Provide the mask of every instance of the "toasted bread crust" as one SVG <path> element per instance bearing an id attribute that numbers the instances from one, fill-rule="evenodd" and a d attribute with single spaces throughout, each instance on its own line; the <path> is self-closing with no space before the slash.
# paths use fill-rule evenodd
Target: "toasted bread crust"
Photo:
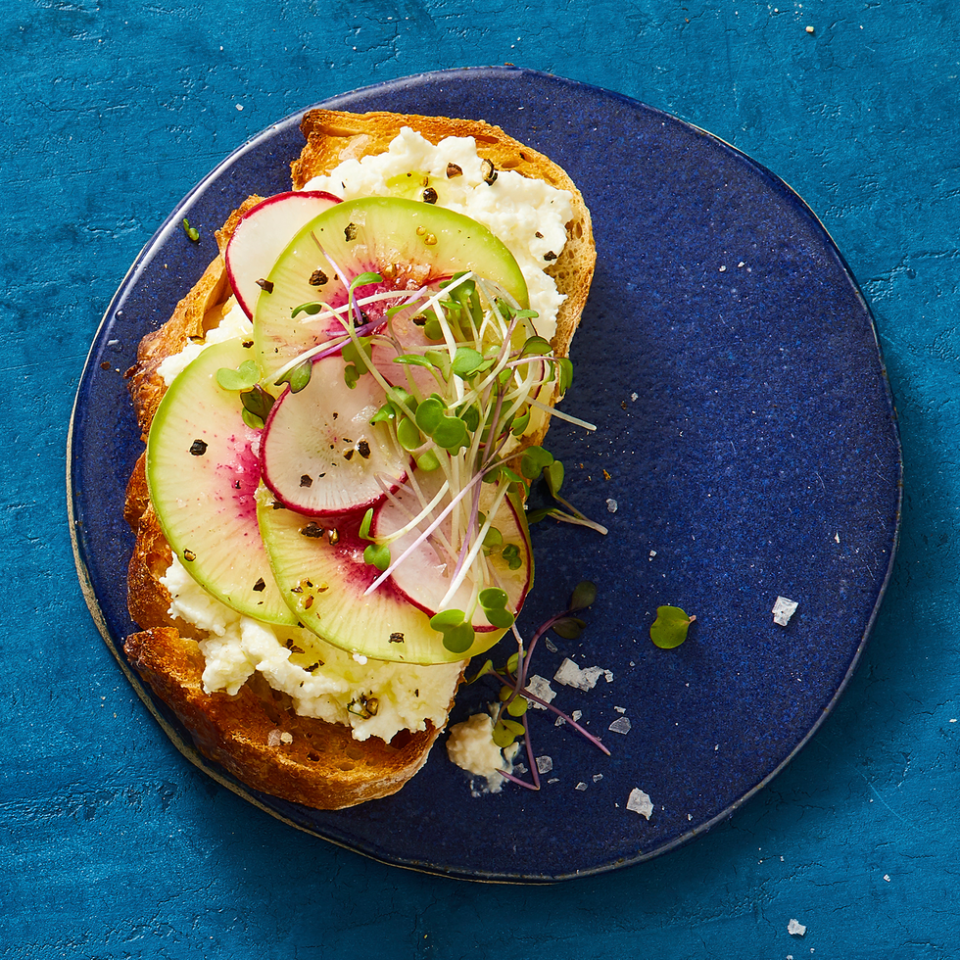
<path id="1" fill-rule="evenodd" d="M 319 809 L 338 809 L 393 794 L 421 768 L 441 730 L 429 724 L 424 732 L 401 732 L 388 744 L 375 737 L 362 742 L 354 740 L 349 727 L 297 715 L 287 697 L 274 691 L 256 672 L 233 697 L 225 693 L 207 694 L 202 687 L 204 660 L 197 641 L 204 636 L 170 614 L 171 596 L 161 580 L 171 561 L 171 552 L 150 502 L 145 472 L 145 456 L 140 457 L 128 482 L 124 515 L 137 537 L 128 572 L 128 600 L 131 617 L 142 629 L 127 638 L 124 649 L 131 664 L 183 723 L 201 752 L 253 789 Z M 577 189 L 558 166 L 495 127 L 480 122 L 381 114 L 356 115 L 312 110 L 301 124 L 308 145 L 292 166 L 294 188 L 337 165 L 344 157 L 385 150 L 403 125 L 411 126 L 435 143 L 446 136 L 474 136 L 480 153 L 499 166 L 537 177 L 574 194 L 575 217 L 568 226 L 569 242 L 550 270 L 567 299 L 561 308 L 554 348 L 564 355 L 577 325 L 590 284 L 595 257 L 589 213 Z M 253 196 L 234 212 L 217 235 L 220 254 L 178 305 L 167 324 L 142 339 L 135 364 L 126 375 L 144 442 L 165 389 L 159 365 L 219 322 L 232 296 L 222 254 L 241 216 L 262 198 Z"/>

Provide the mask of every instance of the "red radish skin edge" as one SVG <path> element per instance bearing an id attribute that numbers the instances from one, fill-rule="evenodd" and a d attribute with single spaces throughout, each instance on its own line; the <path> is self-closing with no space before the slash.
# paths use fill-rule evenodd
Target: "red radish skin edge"
<path id="1" fill-rule="evenodd" d="M 263 199 L 243 215 L 227 245 L 224 255 L 227 277 L 238 303 L 246 315 L 252 319 L 257 297 L 261 291 L 256 281 L 266 276 L 284 249 L 302 227 L 341 200 L 326 191 L 289 191 Z"/>

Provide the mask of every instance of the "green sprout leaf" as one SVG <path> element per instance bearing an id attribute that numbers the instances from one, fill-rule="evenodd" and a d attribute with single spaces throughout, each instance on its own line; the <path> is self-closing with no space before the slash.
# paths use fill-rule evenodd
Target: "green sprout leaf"
<path id="1" fill-rule="evenodd" d="M 500 628 L 510 628 L 515 621 L 514 615 L 505 608 L 509 598 L 505 591 L 499 588 L 490 587 L 480 591 L 478 598 L 480 604 L 489 622 L 494 626 Z"/>
<path id="2" fill-rule="evenodd" d="M 472 348 L 462 346 L 457 348 L 451 367 L 453 374 L 463 379 L 467 379 L 476 374 L 485 361 L 481 353 Z"/>
<path id="3" fill-rule="evenodd" d="M 510 429 L 512 434 L 517 437 L 522 436 L 529 424 L 531 415 L 530 409 L 528 407 L 523 413 L 514 417 Z"/>
<path id="4" fill-rule="evenodd" d="M 436 454 L 433 450 L 429 449 L 416 457 L 417 466 L 422 470 L 426 472 L 430 472 L 439 468 L 440 462 Z"/>
<path id="5" fill-rule="evenodd" d="M 517 737 L 524 735 L 524 728 L 522 724 L 510 719 L 501 717 L 496 723 L 492 734 L 492 738 L 495 744 L 502 749 L 511 745 L 516 741 Z"/>
<path id="6" fill-rule="evenodd" d="M 260 380 L 260 371 L 257 362 L 253 360 L 246 360 L 236 369 L 225 367 L 218 369 L 216 376 L 217 383 L 225 390 L 248 390 L 254 387 Z"/>
<path id="7" fill-rule="evenodd" d="M 528 338 L 521 351 L 520 356 L 523 357 L 534 355 L 545 355 L 552 352 L 552 347 L 548 340 L 538 336 Z"/>
<path id="8" fill-rule="evenodd" d="M 520 469 L 523 476 L 530 480 L 537 479 L 544 468 L 554 462 L 554 458 L 550 453 L 540 446 L 530 446 L 524 453 L 521 459 Z"/>
<path id="9" fill-rule="evenodd" d="M 430 624 L 433 629 L 443 634 L 443 644 L 450 651 L 456 653 L 464 653 L 472 646 L 475 636 L 474 627 L 466 621 L 464 612 L 456 609 L 450 609 L 435 614 L 430 620 Z"/>
<path id="10" fill-rule="evenodd" d="M 556 497 L 560 491 L 564 477 L 564 467 L 561 461 L 555 460 L 543 468 L 543 474 L 549 491 L 552 496 Z"/>
<path id="11" fill-rule="evenodd" d="M 696 616 L 689 616 L 681 608 L 666 605 L 657 607 L 657 617 L 650 629 L 651 639 L 656 646 L 662 649 L 671 649 L 679 646 L 686 640 L 689 627 L 696 620 Z"/>
<path id="12" fill-rule="evenodd" d="M 514 570 L 519 569 L 522 564 L 522 559 L 520 554 L 519 547 L 515 544 L 507 544 L 502 551 L 502 557 L 507 562 L 509 569 Z"/>
<path id="13" fill-rule="evenodd" d="M 402 448 L 408 451 L 412 451 L 420 447 L 423 441 L 420 431 L 415 423 L 407 417 L 403 417 L 397 425 L 397 438 Z"/>
<path id="14" fill-rule="evenodd" d="M 561 637 L 565 639 L 572 640 L 578 639 L 586 624 L 582 619 L 571 617 L 567 617 L 556 621 L 553 625 L 552 629 Z"/>
<path id="15" fill-rule="evenodd" d="M 526 713 L 530 703 L 522 696 L 517 696 L 508 703 L 506 708 L 511 717 L 521 717 Z"/>
<path id="16" fill-rule="evenodd" d="M 482 677 L 496 672 L 492 659 L 487 659 L 483 665 L 473 677 L 465 680 L 464 682 L 468 685 L 472 684 Z"/>
<path id="17" fill-rule="evenodd" d="M 382 282 L 383 278 L 380 274 L 373 272 L 364 272 L 355 277 L 350 284 L 349 290 L 352 292 L 359 287 Z"/>
<path id="18" fill-rule="evenodd" d="M 592 605 L 595 602 L 597 594 L 597 586 L 591 581 L 585 580 L 580 582 L 574 590 L 571 598 L 569 610 L 574 611 L 581 610 Z"/>
<path id="19" fill-rule="evenodd" d="M 187 218 L 183 218 L 182 223 L 183 230 L 191 242 L 198 243 L 200 238 L 199 231 L 195 228 L 191 226 Z"/>
<path id="20" fill-rule="evenodd" d="M 433 395 L 419 404 L 415 414 L 416 424 L 425 434 L 430 435 L 439 427 L 445 416 L 445 406 L 439 397 Z"/>
<path id="21" fill-rule="evenodd" d="M 293 308 L 291 312 L 291 318 L 294 318 L 301 313 L 305 313 L 308 315 L 317 315 L 324 307 L 324 303 L 315 301 L 301 304 Z"/>
<path id="22" fill-rule="evenodd" d="M 380 544 L 370 543 L 363 551 L 364 562 L 375 567 L 382 572 L 386 570 L 390 565 L 391 561 L 391 552 L 388 544 Z"/>
<path id="23" fill-rule="evenodd" d="M 306 361 L 294 367 L 276 381 L 276 385 L 280 385 L 287 382 L 290 386 L 291 392 L 295 394 L 300 392 L 309 384 L 312 374 L 313 365 L 310 361 Z"/>
<path id="24" fill-rule="evenodd" d="M 469 440 L 467 430 L 463 420 L 455 417 L 444 416 L 432 433 L 432 438 L 437 445 L 452 453 L 458 452 L 460 448 L 468 445 Z"/>
<path id="25" fill-rule="evenodd" d="M 374 539 L 370 534 L 374 512 L 374 508 L 370 506 L 365 513 L 362 519 L 358 534 L 361 539 L 370 540 Z"/>
<path id="26" fill-rule="evenodd" d="M 251 390 L 241 392 L 240 396 L 243 407 L 242 415 L 245 423 L 255 429 L 262 428 L 275 401 L 273 396 L 262 389 L 259 385 L 255 385 Z"/>

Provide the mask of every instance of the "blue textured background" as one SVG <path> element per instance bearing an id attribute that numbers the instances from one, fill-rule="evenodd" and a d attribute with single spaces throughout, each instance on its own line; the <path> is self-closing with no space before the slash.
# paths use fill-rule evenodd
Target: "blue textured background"
<path id="1" fill-rule="evenodd" d="M 528 4 L 295 0 L 277 2 L 13 0 L 0 9 L 3 42 L 0 252 L 4 280 L 0 325 L 8 356 L 2 411 L 2 551 L 10 596 L 1 623 L 5 670 L 0 810 L 0 960 L 41 957 L 322 958 L 344 955 L 451 958 L 501 955 L 571 957 L 954 958 L 960 953 L 958 794 L 957 512 L 960 502 L 957 462 L 959 333 L 956 328 L 960 258 L 960 13 L 954 3 L 593 2 L 569 0 L 555 16 Z M 824 220 L 873 306 L 901 420 L 906 476 L 904 527 L 894 578 L 862 666 L 833 716 L 789 768 L 727 823 L 669 856 L 621 872 L 547 888 L 488 887 L 422 876 L 373 863 L 292 830 L 225 791 L 184 762 L 135 697 L 93 626 L 76 583 L 66 528 L 63 485 L 65 430 L 87 347 L 126 268 L 181 196 L 240 142 L 299 107 L 352 88 L 425 70 L 508 61 L 603 86 L 671 111 L 733 143 L 789 182 Z M 808 926 L 802 940 L 786 932 L 791 917 Z"/>

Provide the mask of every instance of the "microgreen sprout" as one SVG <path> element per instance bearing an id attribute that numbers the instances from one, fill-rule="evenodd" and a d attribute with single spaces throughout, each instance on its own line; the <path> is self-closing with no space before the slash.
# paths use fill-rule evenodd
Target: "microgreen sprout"
<path id="1" fill-rule="evenodd" d="M 182 227 L 189 240 L 194 243 L 198 243 L 200 238 L 199 232 L 195 227 L 191 226 L 187 218 L 185 216 L 182 221 Z"/>
<path id="2" fill-rule="evenodd" d="M 672 649 L 677 647 L 685 641 L 687 637 L 689 626 L 697 620 L 696 616 L 689 616 L 679 607 L 665 605 L 657 607 L 657 617 L 650 628 L 650 636 L 654 644 L 662 649 Z"/>
<path id="3" fill-rule="evenodd" d="M 343 361 L 343 382 L 352 389 L 364 377 L 372 377 L 383 391 L 384 401 L 370 423 L 387 426 L 398 446 L 418 465 L 402 486 L 406 503 L 419 502 L 409 512 L 416 515 L 414 536 L 392 551 L 390 544 L 401 535 L 365 529 L 364 560 L 379 572 L 365 593 L 373 592 L 428 540 L 443 555 L 447 578 L 432 624 L 448 650 L 465 654 L 475 642 L 475 624 L 503 630 L 514 626 L 507 590 L 510 572 L 522 569 L 530 546 L 517 541 L 517 522 L 507 515 L 520 509 L 531 482 L 543 475 L 558 506 L 548 511 L 554 516 L 607 532 L 557 496 L 563 479 L 563 466 L 539 446 L 528 447 L 516 463 L 525 436 L 556 414 L 551 403 L 570 385 L 572 367 L 566 358 L 556 356 L 550 343 L 533 331 L 530 321 L 536 316 L 498 288 L 467 270 L 440 281 L 435 289 L 384 290 L 380 273 L 361 273 L 350 280 L 314 237 L 317 247 L 346 290 L 346 302 L 336 308 L 320 301 L 300 304 L 291 313 L 334 323 L 338 330 L 282 366 L 273 383 L 289 383 L 292 391 L 305 387 L 313 361 L 339 353 Z M 436 475 L 429 490 L 444 489 L 440 497 L 422 490 L 415 475 Z M 565 416 L 589 430 L 594 426 Z"/>
<path id="4" fill-rule="evenodd" d="M 536 765 L 528 721 L 528 707 L 531 702 L 539 705 L 562 719 L 587 740 L 609 756 L 610 750 L 597 738 L 557 707 L 527 690 L 531 657 L 538 642 L 550 629 L 565 639 L 576 639 L 586 624 L 582 619 L 573 615 L 593 604 L 596 597 L 596 586 L 590 581 L 581 581 L 574 590 L 567 609 L 544 622 L 534 634 L 526 650 L 516 626 L 511 624 L 517 643 L 517 650 L 501 669 L 494 668 L 492 660 L 487 660 L 474 676 L 467 681 L 472 684 L 482 677 L 490 676 L 500 683 L 499 701 L 494 710 L 493 741 L 502 749 L 513 745 L 519 737 L 523 737 L 533 782 L 528 782 L 504 770 L 500 770 L 501 774 L 510 781 L 531 790 L 540 790 L 539 772 Z"/>

